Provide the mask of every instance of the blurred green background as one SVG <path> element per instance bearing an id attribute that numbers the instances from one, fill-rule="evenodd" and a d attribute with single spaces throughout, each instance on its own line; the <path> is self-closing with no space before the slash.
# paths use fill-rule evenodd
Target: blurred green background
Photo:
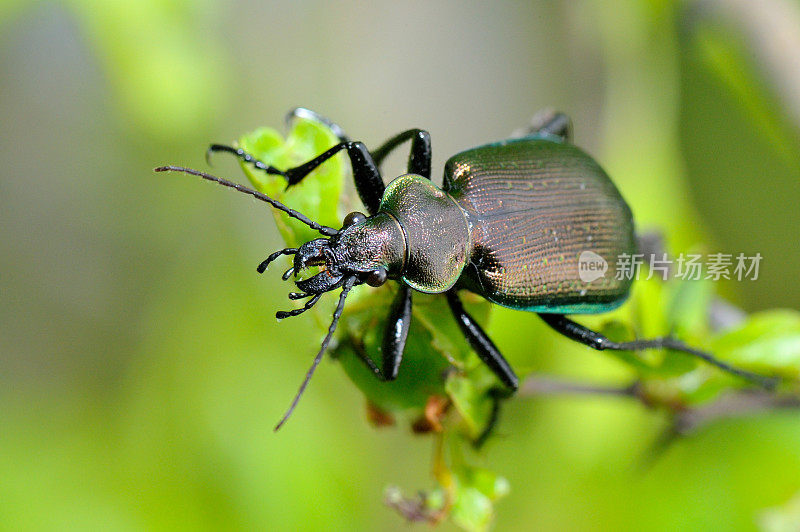
<path id="1" fill-rule="evenodd" d="M 280 241 L 265 206 L 179 176 L 153 175 L 151 168 L 167 162 L 204 168 L 203 152 L 209 142 L 227 142 L 261 125 L 280 127 L 285 110 L 298 105 L 318 110 L 372 147 L 403 128 L 423 127 L 432 133 L 435 169 L 460 149 L 503 138 L 547 105 L 573 116 L 576 143 L 597 157 L 630 202 L 640 228 L 664 230 L 671 250 L 763 254 L 759 281 L 726 284 L 720 290 L 746 310 L 800 306 L 800 243 L 800 3 L 790 0 L 499 2 L 489 5 L 455 2 L 329 2 L 6 0 L 0 3 L 0 414 L 0 527 L 11 530 L 148 529 L 407 530 L 406 525 L 381 503 L 384 486 L 396 483 L 410 490 L 429 486 L 430 438 L 413 438 L 405 428 L 374 430 L 365 421 L 363 398 L 335 364 L 324 363 L 293 419 L 279 435 L 271 433 L 319 344 L 309 318 L 276 323 L 274 310 L 288 306 L 278 275 L 257 276 L 254 268 Z M 512 493 L 498 505 L 497 530 L 553 529 L 744 530 L 800 523 L 800 420 L 793 411 L 720 422 L 674 444 L 648 468 L 641 461 L 666 424 L 662 417 L 629 400 L 587 397 L 511 401 L 485 462 L 510 480 Z M 489 329 L 501 350 L 541 350 L 540 372 L 603 383 L 625 373 L 619 362 L 556 338 L 533 315 L 497 310 Z M 244 181 L 235 163 L 219 156 L 214 171 Z"/>

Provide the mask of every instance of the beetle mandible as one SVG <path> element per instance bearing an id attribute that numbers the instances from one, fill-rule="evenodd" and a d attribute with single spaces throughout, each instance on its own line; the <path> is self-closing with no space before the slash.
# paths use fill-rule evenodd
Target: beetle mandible
<path id="1" fill-rule="evenodd" d="M 636 253 L 632 212 L 609 177 L 591 157 L 571 143 L 571 121 L 564 113 L 539 112 L 534 125 L 522 136 L 473 148 L 452 156 L 446 163 L 442 188 L 431 182 L 431 144 L 429 132 L 414 128 L 398 134 L 371 152 L 362 142 L 352 142 L 338 125 L 308 109 L 296 108 L 286 118 L 306 117 L 325 123 L 341 141 L 305 164 L 284 171 L 263 163 L 241 149 L 214 143 L 207 152 L 229 152 L 269 174 L 284 176 L 289 188 L 343 149 L 350 158 L 356 190 L 368 213 L 352 212 L 344 218 L 341 230 L 321 225 L 263 193 L 209 174 L 178 166 L 160 166 L 156 171 L 182 171 L 252 195 L 324 235 L 299 247 L 276 250 L 256 268 L 260 274 L 279 256 L 293 255 L 293 266 L 283 274 L 284 281 L 313 266 L 322 270 L 311 278 L 294 281 L 300 293 L 290 293 L 290 299 L 308 299 L 300 309 L 276 313 L 279 319 L 298 315 L 312 307 L 324 293 L 342 288 L 329 330 L 289 409 L 277 425 L 276 430 L 288 419 L 327 349 L 351 289 L 357 285 L 379 286 L 390 280 L 398 282 L 400 287 L 392 304 L 382 340 L 381 366 L 368 358 L 362 359 L 381 381 L 397 378 L 409 329 L 413 291 L 444 294 L 457 323 L 472 348 L 510 392 L 520 385 L 516 374 L 490 338 L 464 308 L 457 293 L 464 288 L 504 307 L 537 313 L 547 325 L 564 336 L 598 350 L 635 350 L 665 348 L 694 355 L 728 372 L 769 388 L 772 380 L 732 366 L 673 337 L 616 342 L 567 318 L 566 314 L 590 314 L 606 312 L 622 304 L 629 294 L 631 278 L 604 275 L 584 283 L 580 270 L 583 252 L 595 260 L 615 265 L 619 256 Z M 388 154 L 406 141 L 411 141 L 407 172 L 385 185 L 379 167 Z"/>

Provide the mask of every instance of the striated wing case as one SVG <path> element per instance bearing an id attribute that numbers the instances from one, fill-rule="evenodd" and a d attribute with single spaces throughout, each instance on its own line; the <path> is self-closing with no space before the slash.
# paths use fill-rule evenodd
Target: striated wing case
<path id="1" fill-rule="evenodd" d="M 573 313 L 594 313 L 607 311 L 621 304 L 627 296 L 631 282 L 627 275 L 617 280 L 617 264 L 619 255 L 635 253 L 632 216 L 629 208 L 607 175 L 594 160 L 575 146 L 542 137 L 526 137 L 473 148 L 451 157 L 445 167 L 444 187 L 466 212 L 471 232 L 471 259 L 460 280 L 460 286 L 478 293 L 495 303 L 508 307 L 536 312 Z"/>

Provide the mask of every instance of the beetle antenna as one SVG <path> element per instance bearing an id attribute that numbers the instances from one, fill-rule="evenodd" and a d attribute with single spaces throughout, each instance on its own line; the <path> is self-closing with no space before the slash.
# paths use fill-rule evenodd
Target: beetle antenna
<path id="1" fill-rule="evenodd" d="M 275 427 L 274 431 L 278 431 L 291 415 L 305 390 L 313 374 L 327 349 L 331 339 L 336 329 L 344 307 L 345 299 L 357 280 L 355 275 L 347 278 L 343 286 L 336 309 L 333 314 L 333 318 L 319 351 L 312 363 L 297 393 L 287 411 Z"/>
<path id="2" fill-rule="evenodd" d="M 332 236 L 337 235 L 339 231 L 331 227 L 325 226 L 313 221 L 301 213 L 262 193 L 226 179 L 218 177 L 196 170 L 184 167 L 168 165 L 155 168 L 154 171 L 159 172 L 173 171 L 177 172 L 181 172 L 197 176 L 252 196 L 271 205 L 275 209 L 285 212 L 289 216 L 294 218 L 326 236 Z"/>

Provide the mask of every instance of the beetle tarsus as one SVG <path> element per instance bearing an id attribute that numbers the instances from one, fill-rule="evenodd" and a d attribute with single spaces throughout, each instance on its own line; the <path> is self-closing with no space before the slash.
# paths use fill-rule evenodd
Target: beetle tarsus
<path id="1" fill-rule="evenodd" d="M 365 351 L 357 345 L 354 351 L 358 357 L 376 377 L 380 381 L 385 382 L 389 380 L 386 377 L 381 368 L 377 366 L 373 360 L 364 352 Z"/>
<path id="2" fill-rule="evenodd" d="M 774 389 L 779 381 L 775 378 L 763 376 L 731 365 L 718 359 L 709 353 L 690 347 L 680 340 L 672 337 L 665 337 L 653 339 L 644 339 L 627 342 L 614 342 L 603 335 L 579 324 L 567 318 L 561 314 L 550 314 L 540 313 L 539 316 L 552 328 L 566 337 L 598 350 L 609 350 L 636 351 L 648 349 L 667 349 L 682 352 L 697 357 L 726 372 L 744 379 L 768 390 Z"/>
<path id="3" fill-rule="evenodd" d="M 268 165 L 257 159 L 243 149 L 225 145 L 217 144 L 211 144 L 206 152 L 206 160 L 210 165 L 210 154 L 218 152 L 225 152 L 233 154 L 245 162 L 251 164 L 256 168 L 272 175 L 280 175 L 286 177 L 285 172 L 270 165 Z"/>
<path id="4" fill-rule="evenodd" d="M 610 342 L 604 345 L 601 349 L 622 350 L 628 350 L 632 351 L 646 349 L 667 349 L 682 352 L 697 357 L 726 372 L 744 379 L 767 390 L 774 390 L 779 382 L 777 378 L 760 375 L 731 365 L 715 357 L 709 353 L 691 347 L 675 337 L 661 337 L 663 338 L 648 339 L 622 343 Z"/>
<path id="5" fill-rule="evenodd" d="M 480 449 L 491 435 L 499 422 L 502 403 L 502 401 L 509 398 L 512 394 L 508 389 L 496 388 L 492 388 L 487 393 L 488 398 L 492 401 L 492 408 L 490 412 L 489 418 L 483 430 L 472 443 L 474 449 Z"/>

